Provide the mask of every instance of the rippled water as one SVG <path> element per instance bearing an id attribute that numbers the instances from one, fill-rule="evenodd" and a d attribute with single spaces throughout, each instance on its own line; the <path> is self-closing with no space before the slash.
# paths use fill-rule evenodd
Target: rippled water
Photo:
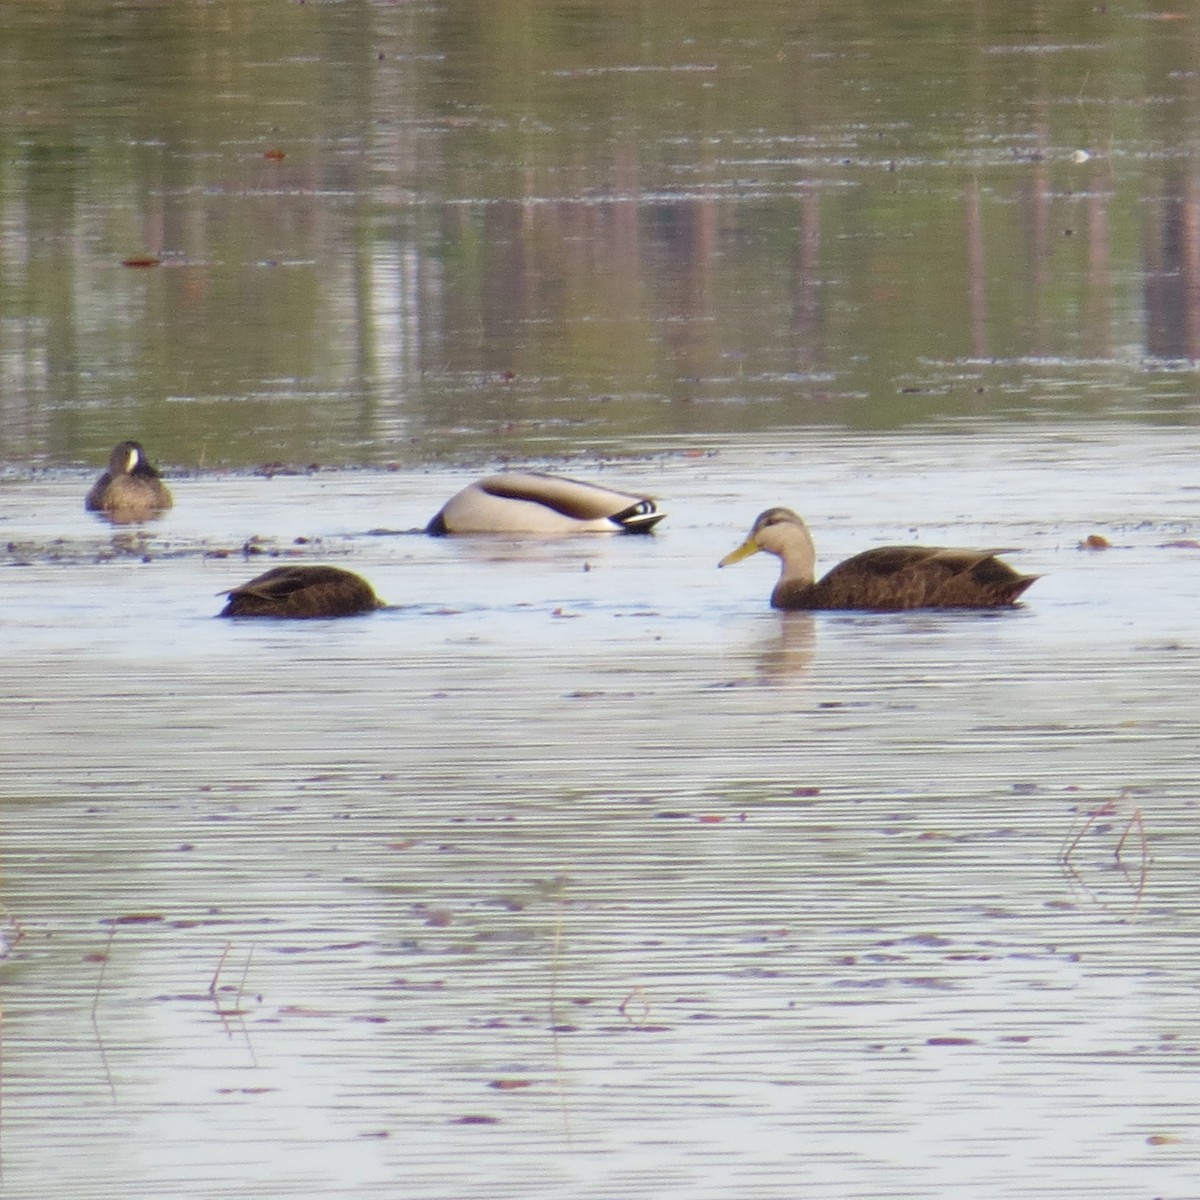
<path id="1" fill-rule="evenodd" d="M 0 959 L 0 1190 L 15 1197 L 559 1198 L 1195 1198 L 1197 671 L 1197 106 L 1191 14 L 1107 5 L 853 5 L 519 2 L 145 4 L 6 0 L 0 51 Z M 767 608 L 772 561 L 715 570 L 763 506 L 783 502 L 810 518 L 824 564 L 875 544 L 911 540 L 1010 547 L 1015 565 L 1045 575 L 1011 613 L 777 614 Z M 547 467 L 659 493 L 672 515 L 650 539 L 432 540 L 417 533 L 442 500 L 482 469 L 539 459 Z M 344 564 L 367 575 L 392 607 L 359 620 L 294 624 L 215 621 L 222 593 L 285 555 Z M 158 524 L 115 531 L 82 511 L 82 496 L 115 442 L 133 435 L 168 472 L 179 504 Z M 342 468 L 252 475 L 271 460 Z"/>
<path id="2" fill-rule="evenodd" d="M 413 532 L 467 476 L 453 471 L 349 471 L 269 478 L 204 474 L 172 480 L 178 507 L 134 541 L 81 512 L 85 476 L 61 472 L 3 480 L 7 642 L 0 756 L 6 942 L 1 1158 L 12 1195 L 361 1196 L 1137 1196 L 1194 1194 L 1197 722 L 1200 537 L 1193 432 L 1112 425 L 1000 429 L 978 426 L 893 437 L 814 432 L 708 441 L 572 471 L 657 492 L 671 515 L 653 538 L 428 539 Z M 1001 613 L 775 614 L 766 605 L 775 564 L 764 556 L 719 573 L 714 563 L 770 502 L 792 503 L 812 522 L 823 564 L 882 541 L 1009 545 L 1020 569 L 1044 573 L 1019 610 Z M 219 592 L 264 567 L 239 549 L 254 535 L 262 548 L 342 563 L 367 575 L 394 608 L 339 623 L 218 622 Z M 1078 549 L 1095 532 L 1111 549 Z"/>

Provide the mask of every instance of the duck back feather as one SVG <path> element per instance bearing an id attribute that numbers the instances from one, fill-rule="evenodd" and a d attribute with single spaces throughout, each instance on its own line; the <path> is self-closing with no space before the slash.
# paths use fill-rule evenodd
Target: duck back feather
<path id="1" fill-rule="evenodd" d="M 337 567 L 316 565 L 291 565 L 276 567 L 229 591 L 227 604 L 219 615 L 223 617 L 265 617 L 303 619 L 343 617 L 372 611 L 382 606 L 369 583 L 360 576 Z"/>

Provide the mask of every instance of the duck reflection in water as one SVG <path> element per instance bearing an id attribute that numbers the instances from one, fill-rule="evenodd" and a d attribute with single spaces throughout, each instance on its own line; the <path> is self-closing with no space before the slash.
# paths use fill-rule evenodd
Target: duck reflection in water
<path id="1" fill-rule="evenodd" d="M 817 622 L 810 612 L 787 612 L 773 619 L 775 631 L 771 639 L 766 639 L 756 653 L 755 666 L 757 681 L 762 684 L 780 685 L 798 681 L 806 677 L 814 662 L 817 651 Z"/>

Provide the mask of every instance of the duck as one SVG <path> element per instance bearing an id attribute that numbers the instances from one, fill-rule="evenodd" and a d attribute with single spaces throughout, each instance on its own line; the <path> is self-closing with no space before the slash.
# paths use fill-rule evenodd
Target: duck
<path id="1" fill-rule="evenodd" d="M 718 563 L 723 568 L 763 550 L 781 559 L 781 575 L 770 596 L 771 606 L 784 610 L 853 610 L 896 611 L 919 608 L 991 608 L 1011 606 L 1040 576 L 1021 574 L 996 556 L 1003 551 L 903 545 L 880 547 L 857 554 L 837 565 L 817 582 L 815 575 L 816 551 L 807 524 L 788 507 L 773 507 L 758 515 L 746 540 Z"/>
<path id="2" fill-rule="evenodd" d="M 429 522 L 425 532 L 433 536 L 488 533 L 549 535 L 594 532 L 648 533 L 665 516 L 651 498 L 561 476 L 531 471 L 510 471 L 480 479 L 454 495 Z"/>
<path id="3" fill-rule="evenodd" d="M 229 598 L 219 617 L 261 617 L 305 619 L 343 617 L 365 613 L 383 607 L 370 584 L 358 574 L 336 567 L 321 565 L 292 564 L 273 568 L 224 594 Z"/>
<path id="4" fill-rule="evenodd" d="M 105 513 L 115 520 L 136 521 L 160 514 L 174 505 L 172 495 L 156 469 L 150 463 L 143 447 L 138 441 L 128 440 L 117 444 L 110 453 L 108 469 L 101 474 L 87 494 L 85 501 L 85 510 Z"/>

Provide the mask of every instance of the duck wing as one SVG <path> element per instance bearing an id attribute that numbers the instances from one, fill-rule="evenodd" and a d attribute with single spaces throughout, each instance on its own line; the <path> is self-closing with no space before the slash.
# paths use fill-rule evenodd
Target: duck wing
<path id="1" fill-rule="evenodd" d="M 267 616 L 297 618 L 320 618 L 353 615 L 380 607 L 380 603 L 367 581 L 349 571 L 327 566 L 275 567 L 228 592 L 229 599 L 220 616 Z"/>
<path id="2" fill-rule="evenodd" d="M 812 607 L 854 609 L 898 610 L 929 607 L 994 607 L 1012 604 L 1038 577 L 1023 575 L 996 556 L 1002 551 L 916 546 L 888 546 L 864 552 L 833 568 L 812 590 L 819 602 Z"/>

